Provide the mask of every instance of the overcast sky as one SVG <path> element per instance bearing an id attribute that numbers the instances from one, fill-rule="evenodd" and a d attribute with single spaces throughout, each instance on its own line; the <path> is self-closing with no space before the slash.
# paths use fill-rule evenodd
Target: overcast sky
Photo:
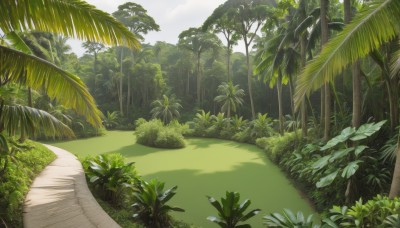
<path id="1" fill-rule="evenodd" d="M 134 0 L 133 2 L 142 5 L 160 26 L 160 32 L 151 32 L 145 36 L 145 43 L 149 43 L 153 44 L 157 41 L 164 41 L 169 43 L 176 44 L 178 40 L 178 36 L 182 31 L 187 29 L 190 27 L 200 27 L 206 19 L 213 11 L 217 7 L 226 1 L 224 0 Z M 107 12 L 111 14 L 117 10 L 118 6 L 126 2 L 130 2 L 127 0 L 85 0 L 90 4 L 94 5 L 99 9 Z M 81 42 L 72 39 L 70 42 L 74 52 L 81 56 L 84 52 L 84 50 L 81 46 Z"/>

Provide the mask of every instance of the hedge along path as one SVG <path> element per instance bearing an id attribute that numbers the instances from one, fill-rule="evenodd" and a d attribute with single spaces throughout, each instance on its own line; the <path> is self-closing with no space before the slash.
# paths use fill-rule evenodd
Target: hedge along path
<path id="1" fill-rule="evenodd" d="M 74 155 L 65 150 L 49 145 L 45 145 L 57 155 L 57 158 L 40 173 L 35 179 L 27 195 L 24 205 L 24 227 L 28 228 L 51 227 L 63 228 L 64 227 L 101 227 L 108 228 L 121 227 L 107 215 L 92 195 L 87 185 L 84 172 L 81 164 Z"/>
<path id="2" fill-rule="evenodd" d="M 262 150 L 253 145 L 245 144 L 224 140 L 200 138 L 190 138 L 185 140 L 187 145 L 182 149 L 162 149 L 147 147 L 136 143 L 134 133 L 130 131 L 108 131 L 104 136 L 65 142 L 53 143 L 55 146 L 63 148 L 83 158 L 89 155 L 96 155 L 106 153 L 120 153 L 126 158 L 126 162 L 134 162 L 139 175 L 145 180 L 156 178 L 166 183 L 166 188 L 178 185 L 177 193 L 168 204 L 186 209 L 183 213 L 175 212 L 171 214 L 174 218 L 206 228 L 219 227 L 215 224 L 210 222 L 205 218 L 211 215 L 217 215 L 215 210 L 209 203 L 206 196 L 212 196 L 219 200 L 221 196 L 225 196 L 225 191 L 238 191 L 241 195 L 241 202 L 245 199 L 250 199 L 252 203 L 250 209 L 261 208 L 261 212 L 249 221 L 252 227 L 262 227 L 262 217 L 268 213 L 277 212 L 282 212 L 285 207 L 295 212 L 300 210 L 307 215 L 314 212 L 312 208 L 280 170 L 277 166 L 270 161 Z"/>

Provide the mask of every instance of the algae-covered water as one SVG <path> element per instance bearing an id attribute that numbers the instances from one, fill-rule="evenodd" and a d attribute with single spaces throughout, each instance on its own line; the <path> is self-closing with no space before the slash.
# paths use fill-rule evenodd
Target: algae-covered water
<path id="1" fill-rule="evenodd" d="M 217 215 L 216 211 L 209 203 L 206 196 L 213 196 L 218 199 L 225 195 L 225 191 L 238 191 L 241 195 L 241 201 L 249 198 L 252 202 L 250 209 L 261 208 L 261 212 L 249 221 L 252 227 L 262 227 L 262 217 L 271 212 L 282 212 L 285 207 L 296 212 L 300 210 L 307 215 L 314 212 L 309 204 L 293 186 L 277 166 L 267 159 L 264 152 L 256 146 L 223 140 L 198 138 L 186 139 L 187 146 L 183 149 L 175 149 L 171 150 L 151 148 L 136 144 L 133 132 L 125 131 L 108 131 L 105 136 L 50 144 L 67 150 L 81 157 L 105 153 L 120 152 L 129 161 L 134 161 L 140 175 L 147 180 L 155 178 L 165 182 L 167 187 L 178 186 L 177 193 L 171 201 L 171 205 L 181 207 L 187 211 L 183 213 L 172 213 L 173 217 L 201 227 L 219 227 L 205 219 L 211 215 Z"/>

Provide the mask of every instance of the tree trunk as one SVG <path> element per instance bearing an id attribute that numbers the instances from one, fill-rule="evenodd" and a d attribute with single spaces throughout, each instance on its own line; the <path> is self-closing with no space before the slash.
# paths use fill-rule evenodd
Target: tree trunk
<path id="1" fill-rule="evenodd" d="M 189 96 L 190 94 L 190 71 L 188 68 L 187 75 L 187 80 L 186 91 L 186 95 Z"/>
<path id="2" fill-rule="evenodd" d="M 301 119 L 301 123 L 302 135 L 303 137 L 307 137 L 307 132 L 308 134 L 307 127 L 307 112 L 306 99 L 305 96 L 302 100 L 300 109 Z M 302 34 L 300 38 L 301 60 L 301 67 L 303 70 L 306 65 L 306 53 L 307 41 L 306 34 Z M 299 8 L 301 8 L 301 16 L 300 14 L 301 20 L 302 20 L 306 19 L 307 15 L 306 14 L 306 9 L 305 4 L 306 4 L 305 0 L 301 0 Z"/>
<path id="3" fill-rule="evenodd" d="M 361 119 L 361 103 L 362 98 L 361 89 L 361 78 L 360 65 L 359 60 L 352 65 L 352 70 L 353 92 L 353 101 L 352 122 L 352 126 L 356 128 L 360 127 Z M 344 9 L 344 20 L 346 24 L 350 23 L 352 17 L 351 2 L 350 0 L 345 0 L 343 1 Z"/>
<path id="4" fill-rule="evenodd" d="M 230 45 L 228 42 L 227 55 L 227 82 L 230 82 L 231 81 L 230 72 L 230 64 L 231 50 Z"/>
<path id="5" fill-rule="evenodd" d="M 123 107 L 123 47 L 121 47 L 120 65 L 120 74 L 119 95 L 120 93 L 119 100 L 120 112 L 121 116 L 124 116 Z"/>
<path id="6" fill-rule="evenodd" d="M 245 43 L 246 57 L 247 68 L 248 72 L 247 71 L 248 81 L 248 85 L 250 101 L 252 114 L 252 118 L 254 121 L 255 117 L 255 111 L 253 102 L 252 89 L 252 71 L 250 66 L 250 62 L 249 49 L 248 51 L 249 45 L 247 43 L 247 39 L 245 39 Z"/>
<path id="7" fill-rule="evenodd" d="M 330 85 L 329 83 L 325 83 L 325 112 L 324 125 L 324 140 L 325 142 L 329 140 L 330 136 L 331 121 L 330 117 L 331 111 L 331 96 Z"/>
<path id="8" fill-rule="evenodd" d="M 33 107 L 32 100 L 32 92 L 31 87 L 28 87 L 28 105 L 29 107 Z"/>
<path id="9" fill-rule="evenodd" d="M 331 108 L 331 94 L 329 86 L 329 83 L 325 83 L 324 87 L 326 88 L 324 90 L 325 94 L 325 99 L 324 118 L 324 141 L 325 141 L 329 140 L 330 130 L 331 120 L 330 122 Z M 329 38 L 328 27 L 328 23 L 327 19 L 328 13 L 329 0 L 320 0 L 321 14 L 320 12 L 321 30 L 321 49 L 322 51 L 323 45 L 327 42 Z"/>
<path id="10" fill-rule="evenodd" d="M 278 78 L 276 83 L 278 96 L 278 104 L 279 122 L 279 131 L 280 135 L 283 135 L 283 122 L 284 122 L 283 118 L 282 101 L 282 84 L 281 79 L 282 75 L 279 69 L 278 75 L 279 73 Z"/>
<path id="11" fill-rule="evenodd" d="M 398 101 L 398 78 L 397 76 L 390 78 L 391 94 L 391 98 L 390 96 L 391 104 L 390 114 L 391 126 L 392 130 L 394 131 L 399 124 L 399 115 L 398 108 L 399 110 Z"/>
<path id="12" fill-rule="evenodd" d="M 199 53 L 201 52 L 197 53 L 197 102 L 199 106 L 200 109 L 201 99 L 201 80 L 200 65 L 200 61 L 201 53 Z"/>
<path id="13" fill-rule="evenodd" d="M 393 177 L 390 190 L 389 196 L 392 200 L 395 197 L 399 197 L 400 195 L 400 135 L 397 142 L 397 153 L 395 166 L 393 174 Z"/>

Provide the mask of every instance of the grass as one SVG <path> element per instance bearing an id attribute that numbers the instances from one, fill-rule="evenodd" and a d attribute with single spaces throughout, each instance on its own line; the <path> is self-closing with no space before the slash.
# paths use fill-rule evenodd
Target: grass
<path id="1" fill-rule="evenodd" d="M 3 219 L 7 227 L 23 227 L 23 207 L 24 199 L 29 190 L 29 187 L 32 183 L 35 177 L 50 163 L 56 158 L 56 155 L 51 151 L 42 145 L 32 141 L 28 140 L 22 145 L 25 147 L 30 149 L 24 149 L 13 154 L 10 163 L 9 163 L 5 174 L 0 180 L 0 227 L 3 227 Z"/>
<path id="2" fill-rule="evenodd" d="M 171 200 L 172 204 L 185 209 L 186 213 L 177 213 L 171 214 L 177 219 L 203 227 L 218 227 L 205 218 L 211 215 L 217 215 L 207 199 L 206 194 L 218 198 L 225 195 L 226 190 L 240 192 L 242 200 L 249 198 L 252 202 L 251 208 L 259 208 L 263 211 L 254 218 L 250 220 L 253 227 L 261 227 L 262 221 L 262 216 L 272 212 L 281 212 L 285 207 L 294 211 L 302 210 L 305 214 L 314 213 L 312 209 L 281 171 L 271 162 L 267 159 L 263 151 L 255 146 L 217 139 L 202 139 L 194 138 L 186 140 L 187 146 L 183 149 L 158 149 L 148 147 L 135 143 L 135 137 L 132 132 L 120 131 L 110 131 L 104 136 L 66 142 L 52 143 L 52 145 L 65 149 L 81 157 L 106 153 L 118 152 L 127 158 L 127 161 L 134 161 L 140 175 L 146 180 L 157 178 L 167 183 L 167 187 L 178 185 L 177 195 Z"/>

